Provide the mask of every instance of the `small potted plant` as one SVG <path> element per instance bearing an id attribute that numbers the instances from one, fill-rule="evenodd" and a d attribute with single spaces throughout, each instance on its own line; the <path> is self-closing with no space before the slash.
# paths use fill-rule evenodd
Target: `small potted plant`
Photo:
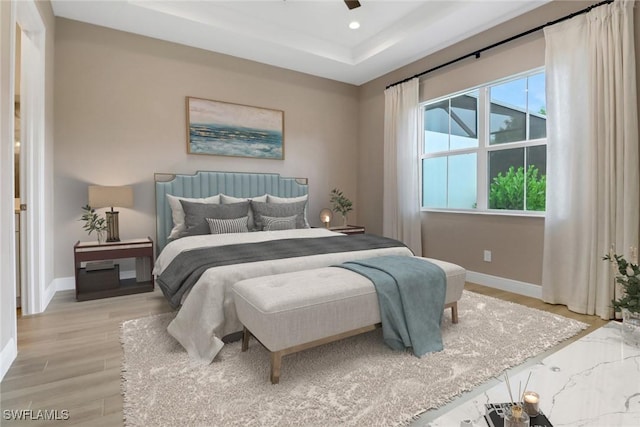
<path id="1" fill-rule="evenodd" d="M 335 187 L 330 194 L 330 201 L 332 204 L 332 210 L 337 213 L 341 214 L 343 217 L 343 225 L 347 226 L 347 213 L 353 210 L 353 205 L 351 201 L 343 194 L 344 193 Z"/>
<path id="2" fill-rule="evenodd" d="M 95 210 L 91 206 L 87 205 L 83 207 L 82 206 L 83 214 L 80 221 L 85 221 L 83 229 L 87 231 L 90 236 L 93 231 L 95 231 L 97 235 L 98 243 L 100 244 L 104 243 L 105 239 L 105 232 L 107 228 L 107 224 L 105 219 L 98 216 Z"/>
<path id="3" fill-rule="evenodd" d="M 610 261 L 616 274 L 615 281 L 623 289 L 624 293 L 620 298 L 612 300 L 612 306 L 616 312 L 622 312 L 623 322 L 622 334 L 624 341 L 636 346 L 640 346 L 640 268 L 637 262 L 637 249 L 632 247 L 632 262 L 627 261 L 622 255 L 618 255 L 612 252 L 602 259 Z"/>

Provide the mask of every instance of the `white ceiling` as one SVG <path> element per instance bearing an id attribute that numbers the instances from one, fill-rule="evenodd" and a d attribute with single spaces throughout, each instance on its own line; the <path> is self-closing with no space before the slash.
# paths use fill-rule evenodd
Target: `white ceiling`
<path id="1" fill-rule="evenodd" d="M 58 16 L 222 53 L 352 84 L 359 85 L 544 4 L 551 0 L 360 0 L 362 7 L 350 11 L 342 0 L 237 0 L 233 1 L 205 0 L 196 1 L 184 0 L 52 0 L 53 12 Z M 352 20 L 360 21 L 361 27 L 355 31 L 347 26 Z"/>

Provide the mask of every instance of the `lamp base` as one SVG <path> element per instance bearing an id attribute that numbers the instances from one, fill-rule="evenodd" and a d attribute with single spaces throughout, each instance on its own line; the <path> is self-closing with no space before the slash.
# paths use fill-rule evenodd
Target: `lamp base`
<path id="1" fill-rule="evenodd" d="M 120 242 L 119 233 L 119 227 L 118 216 L 119 212 L 115 211 L 106 211 L 107 233 L 107 237 L 106 242 Z"/>

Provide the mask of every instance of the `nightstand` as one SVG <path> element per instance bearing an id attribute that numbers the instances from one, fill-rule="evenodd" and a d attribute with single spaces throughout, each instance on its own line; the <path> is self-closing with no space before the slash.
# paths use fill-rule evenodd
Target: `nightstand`
<path id="1" fill-rule="evenodd" d="M 153 250 L 153 241 L 149 237 L 138 239 L 124 240 L 117 242 L 109 242 L 101 244 L 97 242 L 77 242 L 74 246 L 74 253 L 76 292 L 76 300 L 81 301 L 153 291 L 154 285 L 152 274 L 154 257 Z M 136 278 L 120 279 L 119 265 L 113 262 L 115 259 L 136 258 Z"/>
<path id="2" fill-rule="evenodd" d="M 352 225 L 349 225 L 345 226 L 341 226 L 329 227 L 329 230 L 336 232 L 349 235 L 360 234 L 364 234 L 365 232 L 365 227 L 363 226 Z"/>

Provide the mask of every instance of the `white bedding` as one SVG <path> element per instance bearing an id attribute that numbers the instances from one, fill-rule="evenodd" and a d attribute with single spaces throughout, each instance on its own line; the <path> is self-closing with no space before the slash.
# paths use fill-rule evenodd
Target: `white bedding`
<path id="1" fill-rule="evenodd" d="M 237 317 L 231 288 L 234 283 L 244 279 L 329 266 L 351 260 L 387 255 L 413 255 L 407 247 L 393 247 L 389 248 L 350 252 L 343 252 L 240 264 L 210 268 L 203 274 L 184 299 L 176 318 L 169 324 L 168 331 L 187 351 L 191 358 L 209 364 L 224 345 L 220 337 L 242 330 L 242 326 Z M 300 238 L 315 238 L 333 236 L 350 237 L 321 228 L 278 231 L 269 231 L 246 233 L 193 236 L 180 239 L 167 245 L 155 262 L 154 275 L 158 276 L 180 252 L 208 246 L 222 246 L 230 244 L 258 242 L 277 239 Z"/>

